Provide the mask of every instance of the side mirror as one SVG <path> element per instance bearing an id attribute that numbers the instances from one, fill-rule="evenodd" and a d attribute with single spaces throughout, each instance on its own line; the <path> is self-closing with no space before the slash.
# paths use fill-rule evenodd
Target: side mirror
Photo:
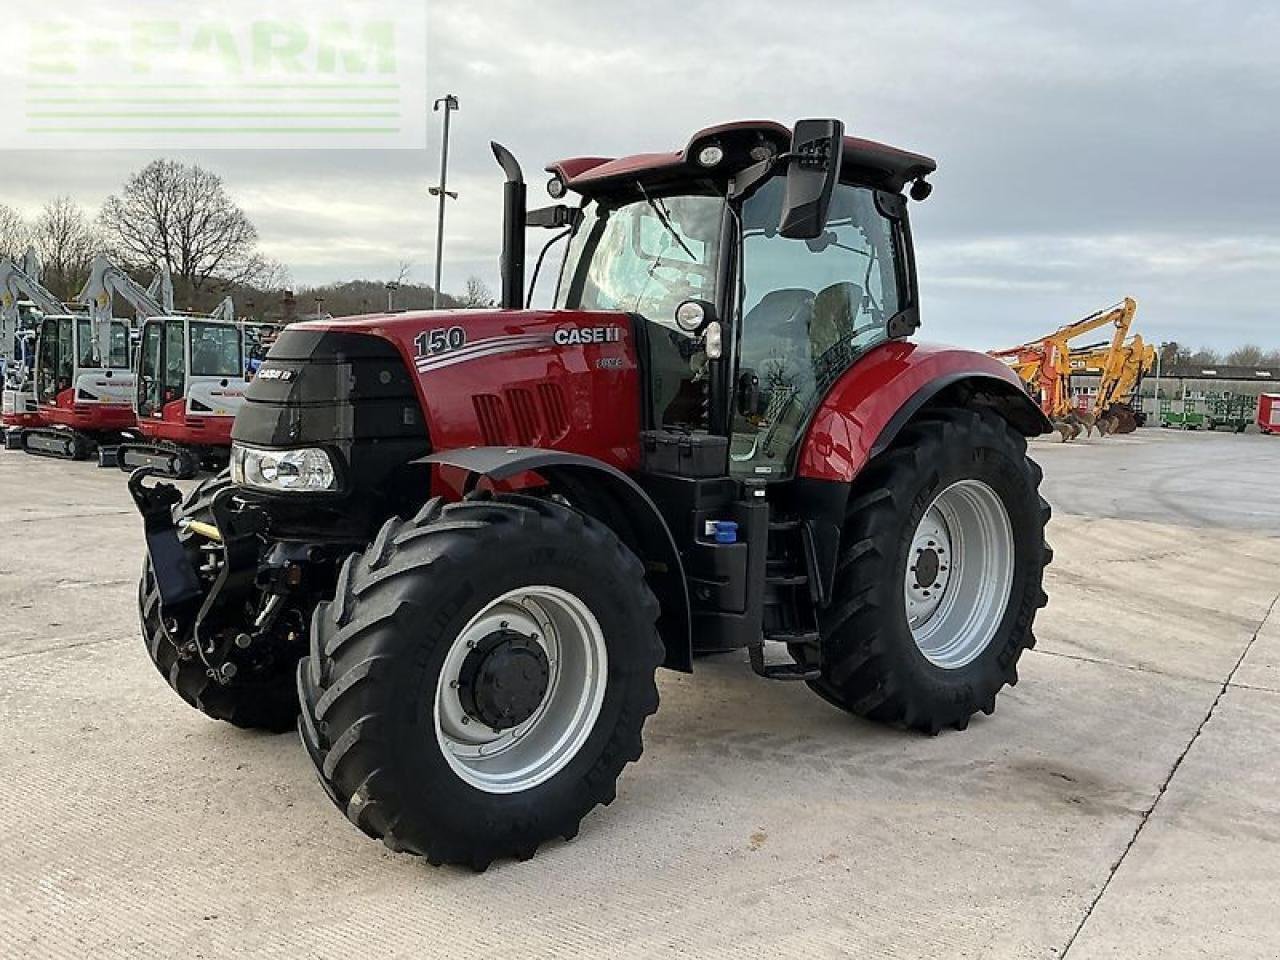
<path id="1" fill-rule="evenodd" d="M 818 240 L 825 230 L 834 189 L 840 178 L 843 150 L 844 125 L 839 119 L 803 120 L 796 124 L 790 152 L 785 157 L 789 164 L 779 232 L 788 239 Z"/>

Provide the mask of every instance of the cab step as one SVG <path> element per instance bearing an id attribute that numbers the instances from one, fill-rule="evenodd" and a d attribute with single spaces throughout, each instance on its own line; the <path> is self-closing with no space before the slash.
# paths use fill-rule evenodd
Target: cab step
<path id="1" fill-rule="evenodd" d="M 762 643 L 749 647 L 749 660 L 754 673 L 766 679 L 785 681 L 806 681 L 815 680 L 820 677 L 820 671 L 816 668 L 809 668 L 789 660 L 772 663 L 766 661 L 765 654 L 765 645 Z"/>
<path id="2" fill-rule="evenodd" d="M 766 584 L 778 587 L 798 587 L 807 585 L 809 581 L 808 576 L 804 574 L 788 573 L 781 573 L 766 576 Z"/>

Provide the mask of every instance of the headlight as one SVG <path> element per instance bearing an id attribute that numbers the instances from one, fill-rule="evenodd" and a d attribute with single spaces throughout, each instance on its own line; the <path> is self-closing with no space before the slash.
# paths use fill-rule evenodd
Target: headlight
<path id="1" fill-rule="evenodd" d="M 231 462 L 233 483 L 269 491 L 290 492 L 330 492 L 338 489 L 337 474 L 331 458 L 325 450 L 314 448 L 279 450 L 259 449 L 233 444 Z"/>

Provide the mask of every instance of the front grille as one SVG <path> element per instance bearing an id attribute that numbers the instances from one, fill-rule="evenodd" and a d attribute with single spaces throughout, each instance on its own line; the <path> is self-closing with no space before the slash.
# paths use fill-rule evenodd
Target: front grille
<path id="1" fill-rule="evenodd" d="M 246 400 L 237 415 L 232 434 L 234 441 L 265 447 L 323 446 L 337 449 L 348 464 L 353 490 L 366 490 L 383 482 L 391 471 L 429 452 L 427 433 L 413 379 L 394 344 L 371 334 L 293 329 L 282 332 L 246 392 Z"/>

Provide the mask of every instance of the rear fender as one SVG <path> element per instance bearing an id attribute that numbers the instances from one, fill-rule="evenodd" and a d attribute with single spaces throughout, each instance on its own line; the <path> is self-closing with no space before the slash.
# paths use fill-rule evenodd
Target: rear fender
<path id="1" fill-rule="evenodd" d="M 664 667 L 690 673 L 692 664 L 690 600 L 681 558 L 666 521 L 650 497 L 627 474 L 599 460 L 581 455 L 539 448 L 475 447 L 432 454 L 415 462 L 462 472 L 467 477 L 462 492 L 472 492 L 483 478 L 496 485 L 527 487 L 530 474 L 536 474 L 576 507 L 609 527 L 644 563 L 648 583 L 660 603 L 659 633 L 666 649 Z"/>
<path id="2" fill-rule="evenodd" d="M 870 459 L 888 447 L 907 423 L 925 407 L 942 403 L 952 406 L 985 406 L 996 410 L 1027 437 L 1051 431 L 1051 426 L 1013 372 L 996 359 L 978 352 L 893 340 L 872 350 L 843 374 L 829 390 L 815 412 L 799 452 L 796 474 L 803 479 L 852 482 Z"/>
<path id="3" fill-rule="evenodd" d="M 888 449 L 909 422 L 927 408 L 988 408 L 996 411 L 1026 437 L 1052 431 L 1048 419 L 1025 391 L 1020 380 L 1003 363 L 982 353 L 894 340 L 872 350 L 844 374 L 828 392 L 815 413 L 800 450 L 796 479 L 789 483 L 790 509 L 806 517 L 812 531 L 823 597 L 830 595 L 851 484 L 873 458 Z"/>

